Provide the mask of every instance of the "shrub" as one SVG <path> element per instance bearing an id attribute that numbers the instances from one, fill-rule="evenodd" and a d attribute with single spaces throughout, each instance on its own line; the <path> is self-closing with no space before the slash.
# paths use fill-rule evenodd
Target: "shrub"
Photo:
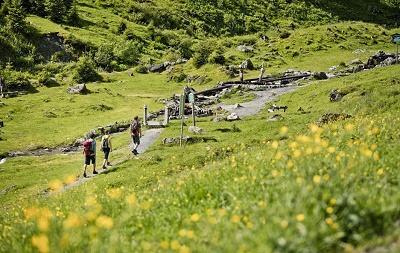
<path id="1" fill-rule="evenodd" d="M 13 71 L 8 72 L 7 70 L 5 74 L 4 72 L 4 79 L 6 80 L 6 84 L 9 90 L 22 90 L 31 88 L 31 83 L 30 83 L 28 75 L 25 73 Z"/>
<path id="2" fill-rule="evenodd" d="M 72 79 L 77 82 L 80 83 L 95 81 L 100 79 L 100 77 L 98 73 L 97 73 L 95 69 L 95 65 L 92 59 L 87 56 L 81 56 L 76 64 L 72 74 Z"/>
<path id="3" fill-rule="evenodd" d="M 148 72 L 147 68 L 143 65 L 138 65 L 138 66 L 134 68 L 134 70 L 136 73 L 147 74 Z"/>
<path id="4" fill-rule="evenodd" d="M 193 63 L 196 68 L 198 68 L 207 63 L 208 59 L 208 58 L 212 52 L 213 51 L 211 46 L 209 42 L 205 42 L 207 43 L 199 43 L 195 45 L 194 50 L 195 52 L 193 56 Z"/>
<path id="5" fill-rule="evenodd" d="M 58 84 L 52 77 L 53 77 L 51 73 L 52 72 L 50 72 L 46 70 L 42 70 L 37 76 L 39 85 L 43 85 L 47 87 L 51 87 L 59 85 Z"/>
<path id="6" fill-rule="evenodd" d="M 94 60 L 98 66 L 102 68 L 107 71 L 110 71 L 109 66 L 111 62 L 114 58 L 113 49 L 114 46 L 111 44 L 107 44 L 100 46 L 94 56 Z"/>

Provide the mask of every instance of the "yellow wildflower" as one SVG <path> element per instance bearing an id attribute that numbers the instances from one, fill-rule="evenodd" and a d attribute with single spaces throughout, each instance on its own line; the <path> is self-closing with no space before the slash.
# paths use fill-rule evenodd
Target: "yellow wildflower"
<path id="1" fill-rule="evenodd" d="M 34 247 L 38 248 L 39 252 L 44 253 L 46 253 L 50 251 L 49 244 L 49 240 L 47 235 L 43 234 L 40 235 L 32 237 L 31 242 Z"/>

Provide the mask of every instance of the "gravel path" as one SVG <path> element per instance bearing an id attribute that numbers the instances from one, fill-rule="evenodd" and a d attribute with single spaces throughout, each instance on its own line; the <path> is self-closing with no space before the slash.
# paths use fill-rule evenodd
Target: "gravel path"
<path id="1" fill-rule="evenodd" d="M 285 87 L 277 88 L 260 91 L 253 91 L 252 93 L 256 94 L 256 98 L 252 101 L 240 103 L 241 107 L 236 107 L 236 105 L 227 105 L 223 103 L 218 103 L 220 104 L 215 105 L 215 108 L 220 107 L 223 109 L 232 113 L 235 113 L 241 118 L 248 116 L 257 115 L 260 111 L 260 110 L 265 108 L 265 104 L 274 100 L 281 95 L 295 90 L 303 86 L 287 86 Z"/>

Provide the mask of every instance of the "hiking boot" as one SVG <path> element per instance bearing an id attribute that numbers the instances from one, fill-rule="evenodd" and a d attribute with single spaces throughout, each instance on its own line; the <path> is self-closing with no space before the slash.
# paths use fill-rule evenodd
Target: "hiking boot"
<path id="1" fill-rule="evenodd" d="M 111 166 L 111 163 L 109 162 L 107 162 L 107 166 Z"/>
<path id="2" fill-rule="evenodd" d="M 97 171 L 93 171 L 93 174 L 98 174 L 98 172 Z"/>
<path id="3" fill-rule="evenodd" d="M 86 172 L 83 173 L 83 174 L 84 179 L 85 178 L 87 177 Z"/>
<path id="4" fill-rule="evenodd" d="M 136 155 L 138 155 L 138 153 L 136 149 L 135 148 L 132 152 Z"/>
<path id="5" fill-rule="evenodd" d="M 103 165 L 102 168 L 102 169 L 106 169 L 107 167 Z"/>

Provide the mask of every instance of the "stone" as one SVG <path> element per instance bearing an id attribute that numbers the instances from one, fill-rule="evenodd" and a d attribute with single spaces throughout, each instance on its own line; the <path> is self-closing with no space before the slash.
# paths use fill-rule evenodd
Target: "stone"
<path id="1" fill-rule="evenodd" d="M 239 114 L 233 113 L 228 116 L 227 117 L 227 121 L 231 121 L 240 120 L 239 116 L 237 115 Z"/>
<path id="2" fill-rule="evenodd" d="M 202 128 L 194 126 L 190 126 L 188 129 L 189 134 L 190 133 L 197 134 L 206 134 L 205 130 L 202 129 Z"/>

